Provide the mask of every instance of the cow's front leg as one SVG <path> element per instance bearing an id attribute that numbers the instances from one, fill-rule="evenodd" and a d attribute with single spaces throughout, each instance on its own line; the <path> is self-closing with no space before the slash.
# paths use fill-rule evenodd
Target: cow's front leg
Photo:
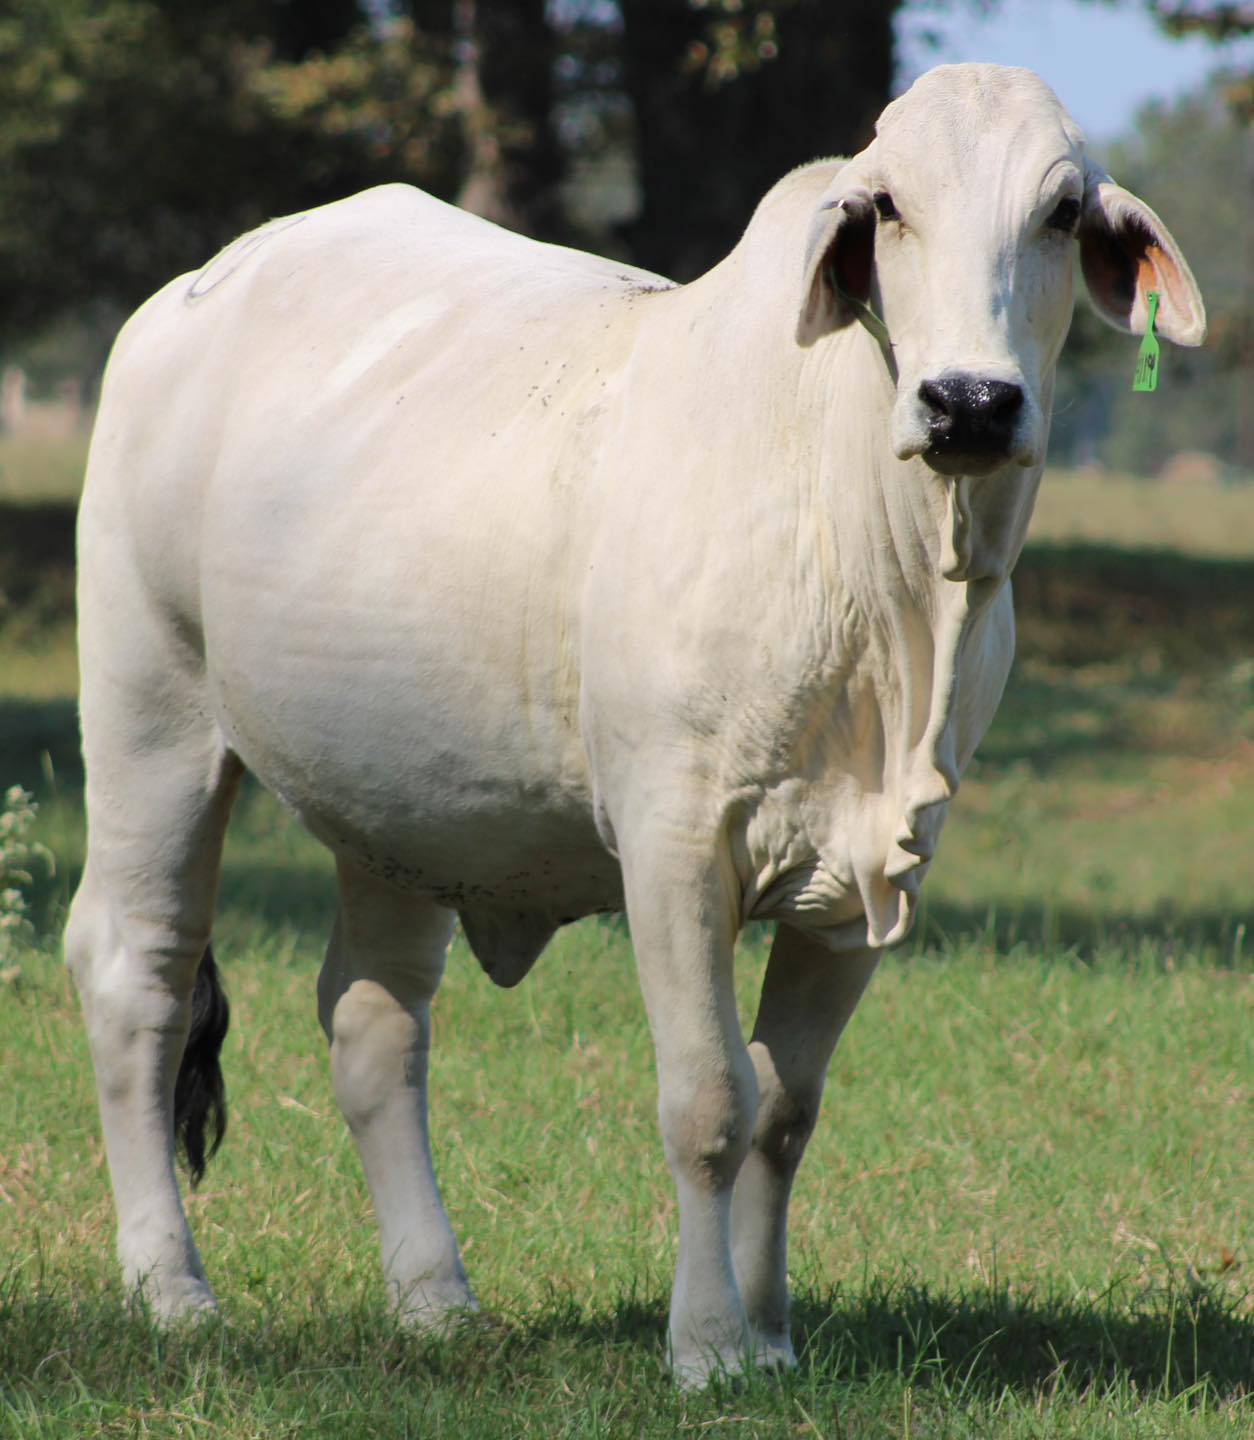
<path id="1" fill-rule="evenodd" d="M 736 912 L 730 893 L 730 878 L 713 859 L 679 845 L 651 847 L 647 854 L 624 858 L 628 915 L 640 978 L 656 1052 L 661 1134 L 678 1196 L 679 1252 L 669 1320 L 670 1361 L 681 1385 L 701 1385 L 717 1370 L 738 1372 L 752 1352 L 752 1339 L 733 1269 L 730 1244 L 730 1216 L 733 1185 L 750 1144 L 758 1089 L 737 1018 L 732 980 Z"/>
<path id="2" fill-rule="evenodd" d="M 796 1364 L 790 1333 L 790 1306 L 787 1273 L 787 1214 L 792 1183 L 816 1120 L 828 1064 L 837 1040 L 875 970 L 879 952 L 864 949 L 834 953 L 800 930 L 780 925 L 773 944 L 749 1051 L 756 1074 L 760 1098 L 751 1149 L 736 1185 L 733 1209 L 735 1269 L 758 1351 L 769 1363 Z"/>

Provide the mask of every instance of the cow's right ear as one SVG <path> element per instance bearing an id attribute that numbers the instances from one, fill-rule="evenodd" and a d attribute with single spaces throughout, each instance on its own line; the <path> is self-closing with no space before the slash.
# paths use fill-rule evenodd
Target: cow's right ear
<path id="1" fill-rule="evenodd" d="M 848 188 L 835 197 L 829 189 L 812 218 L 807 241 L 803 281 L 796 333 L 797 343 L 804 346 L 858 319 L 858 312 L 849 302 L 850 298 L 863 306 L 869 303 L 874 255 L 875 211 L 870 192 L 861 188 Z"/>

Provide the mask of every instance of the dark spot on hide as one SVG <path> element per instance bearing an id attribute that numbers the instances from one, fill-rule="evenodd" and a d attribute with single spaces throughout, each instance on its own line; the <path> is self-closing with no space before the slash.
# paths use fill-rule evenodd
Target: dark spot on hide
<path id="1" fill-rule="evenodd" d="M 423 870 L 419 867 L 409 865 L 392 856 L 378 857 L 369 850 L 356 854 L 356 861 L 362 870 L 376 878 L 381 879 L 402 889 L 410 890 L 423 888 Z"/>
<path id="2" fill-rule="evenodd" d="M 633 276 L 626 274 L 621 274 L 617 277 L 626 285 L 628 294 L 633 296 L 660 293 L 677 288 L 673 283 L 643 281 Z"/>

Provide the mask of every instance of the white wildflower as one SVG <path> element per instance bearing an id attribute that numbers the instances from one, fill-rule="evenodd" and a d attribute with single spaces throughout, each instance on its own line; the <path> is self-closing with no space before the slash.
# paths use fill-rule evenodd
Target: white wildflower
<path id="1" fill-rule="evenodd" d="M 20 786 L 13 786 L 6 792 L 0 815 L 0 979 L 11 981 L 20 973 L 18 965 L 12 962 L 19 946 L 33 937 L 34 930 L 26 916 L 28 903 L 22 887 L 32 884 L 31 864 L 37 862 L 51 875 L 55 869 L 52 854 L 44 845 L 26 838 L 37 817 L 37 808 L 32 795 Z"/>

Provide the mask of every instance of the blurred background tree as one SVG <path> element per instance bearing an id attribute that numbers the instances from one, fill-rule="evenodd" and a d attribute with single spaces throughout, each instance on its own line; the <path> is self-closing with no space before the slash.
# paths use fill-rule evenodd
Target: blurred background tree
<path id="1" fill-rule="evenodd" d="M 208 7 L 190 0 L 23 0 L 0 8 L 0 318 L 5 341 L 71 316 L 115 319 L 173 275 L 198 266 L 229 238 L 273 215 L 329 201 L 379 179 L 412 178 L 446 195 L 455 186 L 464 144 L 452 114 L 450 53 L 446 39 L 400 21 L 371 30 L 354 1 L 226 0 Z"/>
<path id="2" fill-rule="evenodd" d="M 727 253 L 765 189 L 791 167 L 818 154 L 850 153 L 866 142 L 894 84 L 896 19 L 907 9 L 996 8 L 997 0 L 261 0 L 0 0 L 0 355 L 23 360 L 36 387 L 70 371 L 97 371 L 120 318 L 173 275 L 199 266 L 233 236 L 273 215 L 310 207 L 382 181 L 405 180 L 526 233 L 614 253 L 684 281 Z M 1132 411 L 1110 388 L 1111 342 L 1081 318 L 1063 391 L 1057 438 L 1068 459 L 1083 460 L 1113 424 L 1119 463 L 1142 468 L 1165 447 L 1216 448 L 1250 468 L 1250 421 L 1241 429 L 1239 395 L 1250 379 L 1249 256 L 1231 238 L 1248 230 L 1250 80 L 1232 76 L 1171 110 L 1149 113 L 1112 167 L 1127 184 L 1152 174 L 1154 192 L 1178 195 L 1170 219 L 1198 269 L 1216 320 L 1214 349 L 1173 365 L 1173 382 L 1188 385 L 1189 403 Z M 1127 0 L 1148 9 L 1173 34 L 1200 31 L 1220 40 L 1254 30 L 1250 5 Z"/>
<path id="3" fill-rule="evenodd" d="M 1102 161 L 1124 187 L 1170 201 L 1169 226 L 1192 264 L 1206 300 L 1209 326 L 1208 344 L 1200 350 L 1171 349 L 1167 357 L 1171 402 L 1148 405 L 1129 390 L 1133 356 L 1127 340 L 1098 321 L 1086 305 L 1078 304 L 1057 394 L 1051 452 L 1057 461 L 1080 465 L 1101 457 L 1110 468 L 1134 474 L 1155 474 L 1164 458 L 1184 452 L 1205 452 L 1222 457 L 1241 474 L 1254 477 L 1254 201 L 1254 154 L 1245 103 L 1247 78 L 1218 73 L 1205 88 L 1170 105 L 1142 108 L 1129 137 L 1108 147 Z"/>

